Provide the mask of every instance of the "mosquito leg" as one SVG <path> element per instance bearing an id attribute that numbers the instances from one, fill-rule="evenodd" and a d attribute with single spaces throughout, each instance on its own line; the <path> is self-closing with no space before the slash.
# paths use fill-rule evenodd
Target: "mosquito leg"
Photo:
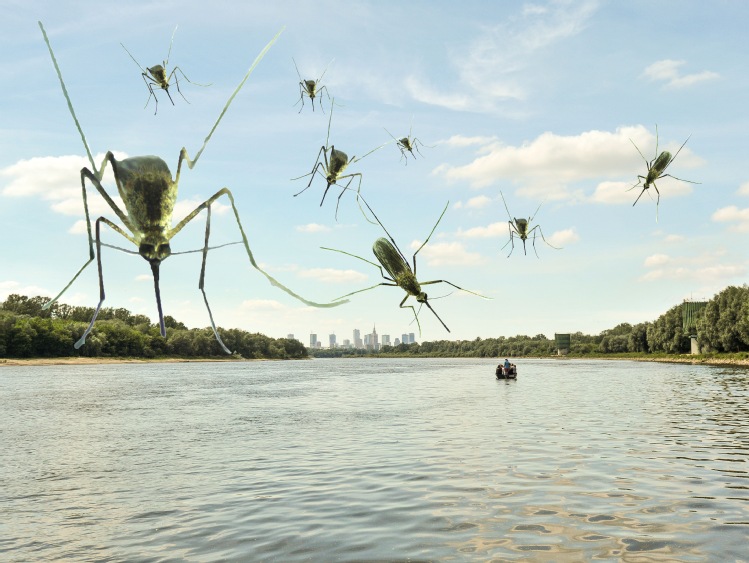
<path id="1" fill-rule="evenodd" d="M 279 282 L 273 277 L 262 269 L 255 260 L 251 250 L 235 204 L 233 196 L 228 188 L 222 188 L 207 200 L 199 205 L 179 223 L 167 233 L 166 238 L 170 240 L 188 223 L 201 211 L 209 206 L 221 196 L 225 195 L 229 198 L 245 248 L 247 254 L 251 264 L 257 270 L 274 286 L 307 305 L 320 308 L 326 308 L 335 307 L 348 302 L 347 300 L 330 303 L 319 303 L 310 301 L 297 294 Z"/>
<path id="2" fill-rule="evenodd" d="M 420 282 L 420 285 L 427 285 L 439 283 L 445 283 L 455 288 L 468 293 L 487 299 L 493 299 L 491 298 L 466 289 L 459 286 L 453 283 L 443 279 L 438 280 L 434 280 L 425 282 Z"/>
<path id="3" fill-rule="evenodd" d="M 424 242 L 416 251 L 413 256 L 413 272 L 416 276 L 416 256 L 421 249 L 427 244 L 443 217 L 449 205 L 449 200 L 440 216 Z"/>
<path id="4" fill-rule="evenodd" d="M 399 307 L 402 308 L 411 308 L 414 315 L 414 319 L 416 320 L 419 331 L 419 335 L 421 336 L 421 328 L 417 313 L 415 308 L 411 305 L 404 305 L 409 296 L 409 294 L 407 294 L 400 303 Z"/>
<path id="5" fill-rule="evenodd" d="M 214 334 L 218 342 L 226 353 L 230 355 L 232 353 L 225 345 L 217 331 L 211 309 L 209 305 L 206 293 L 204 289 L 205 283 L 205 277 L 206 263 L 209 246 L 211 208 L 209 204 L 206 209 L 207 213 L 205 236 L 205 242 L 202 254 L 203 254 L 199 283 L 199 288 L 202 293 Z"/>
<path id="6" fill-rule="evenodd" d="M 97 261 L 99 282 L 100 298 L 89 325 L 79 340 L 74 344 L 74 348 L 78 349 L 85 344 L 86 339 L 93 327 L 100 310 L 105 297 L 101 256 L 101 249 L 100 228 L 101 222 L 110 222 L 101 216 L 95 223 L 95 227 L 96 255 Z"/>
<path id="7" fill-rule="evenodd" d="M 127 218 L 118 207 L 104 189 L 97 177 L 86 168 L 81 169 L 81 181 L 82 197 L 87 228 L 87 232 L 89 247 L 89 258 L 68 283 L 53 299 L 44 304 L 42 308 L 46 310 L 58 300 L 69 288 L 90 263 L 94 260 L 95 256 L 94 249 L 94 241 L 92 234 L 85 181 L 87 177 L 126 226 L 132 230 L 132 226 Z M 109 151 L 103 162 L 99 174 L 102 176 L 108 159 L 113 157 Z M 134 239 L 128 235 L 121 229 L 115 225 L 115 229 L 126 238 L 135 244 Z"/>

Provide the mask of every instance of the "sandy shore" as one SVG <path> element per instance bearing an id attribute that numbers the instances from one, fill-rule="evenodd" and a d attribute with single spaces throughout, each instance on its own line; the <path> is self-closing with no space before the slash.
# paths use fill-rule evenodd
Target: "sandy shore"
<path id="1" fill-rule="evenodd" d="M 127 358 L 103 358 L 81 357 L 62 357 L 60 358 L 7 359 L 0 359 L 0 368 L 4 366 L 34 366 L 57 365 L 77 365 L 141 363 L 178 363 L 201 362 L 271 361 L 260 359 L 243 359 L 243 360 L 227 358 L 228 359 L 192 359 L 170 358 L 149 359 Z"/>
<path id="2" fill-rule="evenodd" d="M 141 363 L 178 363 L 201 362 L 274 361 L 283 361 L 281 360 L 220 358 L 192 359 L 172 358 L 143 359 L 135 358 L 101 358 L 79 357 L 63 357 L 59 358 L 44 358 L 20 359 L 0 358 L 0 369 L 4 366 L 34 366 L 57 365 L 77 365 Z M 719 366 L 734 366 L 749 367 L 749 359 L 710 357 L 705 358 L 686 355 L 681 355 L 670 357 L 656 357 L 652 358 L 644 357 L 635 358 L 625 357 L 564 357 L 552 356 L 551 359 L 571 360 L 584 359 L 652 362 L 712 365 Z"/>

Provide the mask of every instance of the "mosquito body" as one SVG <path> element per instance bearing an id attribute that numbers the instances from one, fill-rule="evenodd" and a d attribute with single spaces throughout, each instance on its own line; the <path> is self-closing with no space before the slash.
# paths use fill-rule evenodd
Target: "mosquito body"
<path id="1" fill-rule="evenodd" d="M 359 202 L 360 198 L 361 183 L 363 177 L 361 173 L 344 174 L 348 166 L 361 160 L 370 154 L 383 147 L 386 143 L 373 149 L 361 157 L 349 157 L 345 152 L 336 149 L 334 145 L 329 145 L 330 126 L 332 119 L 334 100 L 333 101 L 329 118 L 328 132 L 325 145 L 321 146 L 311 172 L 302 176 L 291 179 L 298 180 L 305 177 L 310 176 L 310 180 L 306 187 L 294 194 L 295 198 L 310 188 L 317 174 L 321 175 L 325 178 L 326 186 L 320 203 L 321 207 L 331 186 L 336 185 L 342 189 L 337 199 L 335 215 L 336 221 L 341 198 L 348 189 L 354 190 L 350 187 L 353 180 L 357 178 L 356 198 L 364 216 L 370 223 Z M 342 183 L 343 179 L 348 181 Z"/>
<path id="2" fill-rule="evenodd" d="M 317 80 L 302 79 L 295 61 L 292 56 L 293 62 L 300 80 L 299 83 L 300 98 L 294 105 L 301 103 L 299 112 L 300 114 L 304 106 L 304 98 L 309 97 L 311 101 L 313 112 L 315 98 L 324 91 L 330 101 L 330 97 L 326 85 L 320 86 L 319 84 L 326 72 L 330 62 L 326 66 L 321 75 Z M 324 114 L 324 109 L 320 100 L 319 105 Z"/>
<path id="3" fill-rule="evenodd" d="M 644 193 L 652 186 L 655 190 L 657 195 L 656 204 L 656 222 L 658 219 L 658 212 L 660 193 L 655 182 L 661 178 L 670 177 L 682 181 L 695 184 L 700 183 L 678 178 L 669 174 L 665 174 L 666 169 L 676 158 L 691 136 L 688 137 L 673 156 L 668 151 L 658 152 L 658 132 L 656 124 L 656 156 L 652 161 L 648 161 L 634 142 L 630 139 L 633 145 L 646 163 L 648 170 L 646 176 L 638 175 L 638 182 L 627 191 L 642 186 L 642 190 L 633 204 L 634 207 Z"/>
<path id="4" fill-rule="evenodd" d="M 502 248 L 503 250 L 508 244 L 512 244 L 508 259 L 514 250 L 514 238 L 517 237 L 523 242 L 524 255 L 527 255 L 526 246 L 526 241 L 532 233 L 532 244 L 535 253 L 538 259 L 537 251 L 535 245 L 536 229 L 544 242 L 549 246 L 555 249 L 560 249 L 552 245 L 546 240 L 539 225 L 529 228 L 531 223 L 538 212 L 542 204 L 540 204 L 533 215 L 527 219 L 523 218 L 514 218 L 511 216 L 502 192 L 500 191 L 501 196 L 510 220 L 508 222 L 508 227 L 510 239 Z"/>
<path id="5" fill-rule="evenodd" d="M 138 156 L 117 160 L 110 150 L 97 170 L 91 152 L 75 113 L 43 25 L 39 22 L 70 111 L 84 144 L 92 169 L 85 167 L 81 170 L 82 196 L 88 234 L 89 258 L 60 293 L 46 304 L 45 309 L 57 301 L 96 257 L 98 269 L 100 299 L 89 325 L 74 347 L 79 348 L 83 345 L 94 324 L 105 297 L 102 264 L 102 246 L 110 246 L 101 240 L 101 225 L 104 224 L 136 246 L 139 254 L 149 263 L 153 276 L 161 335 L 166 336 L 159 286 L 159 268 L 161 263 L 172 254 L 170 242 L 177 233 L 205 209 L 207 215 L 202 264 L 198 287 L 202 293 L 215 336 L 225 351 L 231 353 L 223 343 L 217 331 L 204 287 L 206 263 L 209 246 L 211 205 L 224 194 L 230 201 L 250 263 L 268 279 L 270 283 L 306 304 L 317 307 L 332 307 L 340 303 L 321 304 L 308 301 L 281 284 L 256 264 L 231 193 L 227 188 L 223 188 L 198 206 L 172 228 L 172 216 L 177 197 L 179 180 L 183 161 L 192 170 L 227 109 L 254 69 L 280 35 L 280 31 L 262 50 L 230 97 L 194 159 L 190 159 L 185 148 L 181 148 L 174 180 L 166 162 L 158 156 Z M 124 225 L 125 230 L 104 216 L 95 220 L 95 237 L 93 236 L 87 200 L 86 179 L 92 184 Z M 114 202 L 101 183 L 107 163 L 112 167 L 118 191 L 124 203 L 124 211 Z M 113 247 L 128 253 L 133 251 Z"/>
<path id="6" fill-rule="evenodd" d="M 404 305 L 409 297 L 413 297 L 420 305 L 426 305 L 449 333 L 449 329 L 429 303 L 427 294 L 423 291 L 422 286 L 440 283 L 445 283 L 459 290 L 485 298 L 481 295 L 458 286 L 453 283 L 443 279 L 420 282 L 416 275 L 416 256 L 419 252 L 428 242 L 446 212 L 449 201 L 423 244 L 417 249 L 412 258 L 413 269 L 393 238 L 371 209 L 365 200 L 364 202 L 370 212 L 386 233 L 387 238 L 381 237 L 374 242 L 372 250 L 379 263 L 375 263 L 362 257 L 337 249 L 322 247 L 324 249 L 348 255 L 368 263 L 378 268 L 381 275 L 386 281 L 339 297 L 340 300 L 352 295 L 373 289 L 380 286 L 388 286 L 399 287 L 405 291 L 406 295 L 400 303 L 399 308 L 411 308 L 421 334 L 421 329 L 416 308 L 412 305 Z"/>
<path id="7" fill-rule="evenodd" d="M 192 84 L 205 87 L 211 84 L 201 84 L 192 82 L 177 65 L 172 69 L 171 73 L 167 74 L 168 63 L 171 51 L 173 41 L 177 28 L 175 27 L 170 44 L 167 56 L 162 65 L 155 65 L 144 69 L 121 42 L 122 47 L 141 70 L 142 77 L 149 91 L 149 96 L 145 108 L 153 97 L 155 101 L 155 116 L 158 109 L 158 99 L 154 91 L 154 87 L 164 90 L 173 106 L 174 102 L 169 92 L 170 82 L 173 78 L 178 91 L 185 101 L 189 103 L 185 96 L 181 93 L 177 71 L 181 74 L 183 78 Z"/>
<path id="8" fill-rule="evenodd" d="M 405 160 L 406 166 L 408 162 L 408 152 L 416 160 L 416 155 L 414 152 L 415 149 L 423 158 L 423 156 L 418 148 L 418 145 L 425 146 L 418 138 L 412 136 L 412 125 L 411 125 L 408 136 L 399 139 L 394 136 L 386 129 L 386 131 L 396 143 L 397 147 L 400 149 L 401 155 L 401 160 Z"/>

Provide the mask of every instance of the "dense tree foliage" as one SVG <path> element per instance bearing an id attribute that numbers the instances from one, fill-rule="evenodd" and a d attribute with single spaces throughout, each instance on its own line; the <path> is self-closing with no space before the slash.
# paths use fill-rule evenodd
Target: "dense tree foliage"
<path id="1" fill-rule="evenodd" d="M 677 354 L 689 353 L 691 348 L 689 334 L 683 327 L 681 304 L 671 308 L 654 321 L 636 324 L 622 323 L 595 336 L 588 335 L 578 332 L 571 335 L 571 347 L 568 353 L 575 355 L 628 353 L 654 353 Z M 741 287 L 730 286 L 715 296 L 702 311 L 697 320 L 696 329 L 700 349 L 706 352 L 734 352 L 749 351 L 749 289 L 746 285 Z M 483 339 L 478 338 L 472 341 L 437 341 L 384 347 L 379 351 L 380 355 L 401 355 L 444 357 L 489 357 L 548 356 L 556 353 L 555 342 L 540 334 L 532 337 L 523 335 Z M 326 357 L 367 354 L 367 350 L 337 349 L 312 351 L 315 356 Z"/>
<path id="2" fill-rule="evenodd" d="M 56 303 L 45 311 L 46 298 L 11 295 L 0 306 L 0 357 L 128 356 L 152 358 L 163 357 L 225 357 L 210 328 L 190 329 L 172 317 L 166 316 L 167 338 L 162 338 L 156 325 L 143 315 L 134 315 L 125 309 L 105 308 L 101 310 L 95 327 L 81 350 L 74 350 L 73 345 L 83 333 L 94 311 L 91 307 L 77 307 Z M 654 353 L 681 354 L 690 352 L 690 339 L 683 327 L 681 304 L 671 308 L 654 321 L 636 324 L 622 323 L 595 336 L 578 332 L 571 335 L 570 354 L 579 355 L 627 353 Z M 697 317 L 696 332 L 700 348 L 706 352 L 749 352 L 749 286 L 730 286 L 714 296 Z M 445 357 L 495 357 L 548 356 L 556 353 L 555 342 L 542 334 L 457 341 L 444 340 L 383 347 L 378 353 L 382 355 Z M 307 350 L 298 340 L 276 339 L 235 329 L 218 329 L 227 347 L 243 358 L 300 358 L 308 356 Z M 333 357 L 367 355 L 367 350 L 336 348 L 311 351 L 317 357 Z"/>
<path id="3" fill-rule="evenodd" d="M 157 325 L 151 323 L 149 318 L 143 315 L 134 315 L 125 309 L 102 308 L 95 326 L 81 350 L 76 350 L 73 345 L 82 336 L 95 309 L 88 307 L 77 307 L 56 303 L 46 310 L 41 307 L 49 300 L 40 296 L 31 298 L 13 294 L 0 305 L 0 357 L 24 358 L 85 356 L 90 357 L 141 357 L 145 358 L 176 357 L 188 358 L 195 357 L 226 357 L 215 338 L 210 328 L 189 329 L 171 316 L 166 316 L 167 338 L 162 338 Z M 258 333 L 250 333 L 237 329 L 218 329 L 225 344 L 236 356 L 251 359 L 281 359 L 304 358 L 308 356 L 307 350 L 299 341 L 287 339 L 274 339 Z"/>

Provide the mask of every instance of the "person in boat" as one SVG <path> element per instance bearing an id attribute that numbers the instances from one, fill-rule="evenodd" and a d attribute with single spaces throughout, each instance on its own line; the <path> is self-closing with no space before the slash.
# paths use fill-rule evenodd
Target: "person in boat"
<path id="1" fill-rule="evenodd" d="M 504 369 L 506 370 L 510 370 L 512 364 L 511 364 L 507 358 L 505 358 L 504 363 Z"/>

